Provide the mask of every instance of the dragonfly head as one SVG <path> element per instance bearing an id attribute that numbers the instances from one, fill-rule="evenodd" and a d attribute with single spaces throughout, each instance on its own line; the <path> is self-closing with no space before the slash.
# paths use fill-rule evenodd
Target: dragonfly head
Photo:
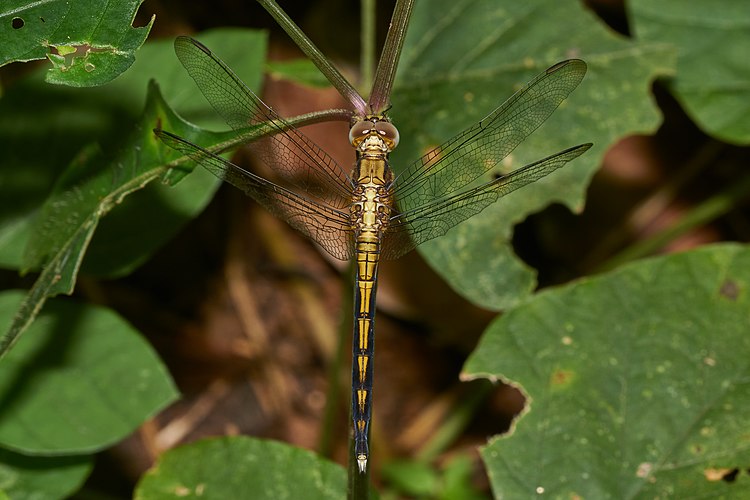
<path id="1" fill-rule="evenodd" d="M 367 119 L 357 122 L 350 128 L 349 139 L 353 147 L 363 152 L 369 150 L 376 149 L 388 153 L 394 149 L 398 145 L 399 137 L 399 133 L 395 126 L 385 118 L 379 117 L 367 117 Z"/>

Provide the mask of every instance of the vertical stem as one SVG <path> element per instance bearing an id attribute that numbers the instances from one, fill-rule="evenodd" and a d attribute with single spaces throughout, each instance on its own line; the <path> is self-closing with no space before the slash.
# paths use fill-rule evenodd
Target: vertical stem
<path id="1" fill-rule="evenodd" d="M 361 51 L 360 55 L 361 65 L 361 83 L 360 88 L 365 88 L 370 89 L 373 83 L 373 77 L 375 69 L 376 37 L 376 0 L 361 0 L 361 20 L 362 24 L 361 29 Z"/>
<path id="2" fill-rule="evenodd" d="M 349 345 L 349 335 L 352 330 L 351 323 L 351 312 L 353 305 L 351 292 L 354 281 L 354 265 L 353 260 L 348 267 L 346 278 L 342 281 L 343 295 L 338 340 L 334 357 L 327 374 L 328 382 L 328 390 L 323 420 L 321 437 L 319 443 L 319 450 L 322 455 L 330 458 L 332 454 L 333 430 L 339 431 L 338 427 L 334 425 L 342 396 L 342 385 L 340 376 L 345 362 L 347 349 Z M 346 383 L 347 389 L 350 384 Z"/>
<path id="3" fill-rule="evenodd" d="M 312 61 L 343 97 L 350 103 L 357 113 L 362 114 L 366 113 L 366 104 L 364 100 L 354 88 L 331 63 L 304 33 L 289 17 L 274 0 L 257 0 L 261 4 L 293 40 L 297 45 Z"/>

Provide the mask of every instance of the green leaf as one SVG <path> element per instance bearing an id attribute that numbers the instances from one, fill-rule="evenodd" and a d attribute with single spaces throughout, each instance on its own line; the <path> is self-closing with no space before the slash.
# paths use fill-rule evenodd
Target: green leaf
<path id="1" fill-rule="evenodd" d="M 267 72 L 271 78 L 281 80 L 287 80 L 307 86 L 320 88 L 331 87 L 328 81 L 317 68 L 310 59 L 295 59 L 284 61 L 270 61 L 266 64 Z"/>
<path id="2" fill-rule="evenodd" d="M 671 90 L 694 122 L 707 133 L 725 141 L 740 144 L 750 144 L 750 122 L 747 118 L 750 113 L 750 68 L 747 63 L 750 50 L 750 8 L 745 0 L 721 0 L 709 2 L 687 2 L 676 0 L 655 2 L 647 0 L 633 0 L 626 3 L 634 35 L 640 40 L 649 43 L 670 43 L 676 47 L 678 56 L 676 74 L 668 82 Z"/>
<path id="3" fill-rule="evenodd" d="M 174 182 L 179 178 L 167 163 L 176 156 L 154 137 L 151 129 L 159 123 L 168 124 L 185 135 L 193 138 L 199 133 L 195 127 L 179 120 L 166 106 L 154 84 L 140 127 L 131 135 L 130 146 L 110 162 L 100 156 L 94 148 L 88 148 L 59 179 L 52 194 L 42 208 L 35 228 L 28 242 L 25 265 L 26 269 L 44 267 L 42 272 L 19 309 L 10 328 L 0 341 L 0 357 L 5 353 L 34 318 L 47 298 L 61 293 L 70 294 L 73 290 L 82 259 L 100 219 L 129 195 L 157 179 Z M 205 189 L 211 190 L 215 186 L 207 184 Z M 148 220 L 143 220 L 141 228 L 148 224 Z"/>
<path id="4" fill-rule="evenodd" d="M 182 499 L 199 498 L 207 500 L 242 499 L 251 499 L 255 500 L 289 498 L 321 499 L 346 498 L 346 473 L 342 467 L 318 458 L 311 452 L 280 443 L 240 436 L 204 440 L 169 451 L 160 456 L 157 464 L 140 480 L 133 498 L 141 500 Z"/>
<path id="5" fill-rule="evenodd" d="M 42 498 L 52 500 L 69 498 L 71 494 L 78 490 L 91 471 L 93 464 L 91 456 L 39 457 L 26 456 L 6 450 L 0 449 L 0 498 L 19 499 L 31 499 Z"/>
<path id="6" fill-rule="evenodd" d="M 125 276 L 145 262 L 155 251 L 172 238 L 209 203 L 220 183 L 215 177 L 203 169 L 199 169 L 187 176 L 175 186 L 154 182 L 142 189 L 132 192 L 124 203 L 115 206 L 100 222 L 87 249 L 82 266 L 82 272 L 87 275 L 110 278 Z"/>
<path id="7" fill-rule="evenodd" d="M 382 496 L 405 496 L 409 498 L 432 498 L 444 500 L 478 500 L 486 498 L 486 494 L 478 490 L 477 484 L 473 484 L 472 477 L 475 473 L 475 461 L 471 456 L 458 454 L 453 456 L 441 465 L 441 471 L 426 462 L 396 460 L 385 463 L 381 471 L 384 482 L 388 485 L 389 493 Z"/>
<path id="8" fill-rule="evenodd" d="M 112 80 L 130 67 L 135 58 L 135 52 L 145 41 L 155 18 L 145 27 L 132 28 L 132 21 L 142 0 L 72 2 L 65 0 L 53 0 L 42 2 L 31 2 L 27 0 L 6 0 L 3 4 L 3 11 L 0 15 L 0 65 L 18 61 L 27 61 L 48 58 L 54 67 L 48 71 L 46 79 L 49 83 L 64 84 L 78 87 L 100 85 Z"/>
<path id="9" fill-rule="evenodd" d="M 25 336 L 0 364 L 0 445 L 26 454 L 45 455 L 81 454 L 100 450 L 124 438 L 145 421 L 176 398 L 178 394 L 166 369 L 154 351 L 133 328 L 112 311 L 67 300 L 52 301 L 30 329 L 30 335 Z M 11 318 L 23 297 L 23 292 L 12 291 L 0 293 L 0 317 L 6 322 Z"/>
<path id="10" fill-rule="evenodd" d="M 443 476 L 443 485 L 440 493 L 439 498 L 443 500 L 480 500 L 486 496 L 481 492 L 477 491 L 477 486 L 473 484 L 472 478 L 475 474 L 474 462 L 471 456 L 459 455 L 454 457 L 446 464 Z"/>
<path id="11" fill-rule="evenodd" d="M 631 42 L 615 35 L 578 1 L 542 0 L 518 2 L 436 0 L 416 4 L 400 64 L 391 113 L 401 133 L 401 143 L 392 156 L 392 163 L 397 170 L 489 114 L 524 83 L 556 62 L 573 57 L 583 58 L 589 65 L 589 73 L 575 92 L 540 129 L 510 155 L 506 163 L 509 171 L 566 148 L 590 141 L 595 146 L 580 158 L 553 175 L 512 194 L 443 236 L 421 247 L 423 255 L 455 289 L 475 303 L 491 309 L 503 309 L 517 303 L 535 288 L 535 273 L 514 255 L 509 244 L 513 225 L 556 200 L 579 210 L 590 178 L 609 145 L 629 133 L 654 131 L 661 121 L 649 95 L 650 81 L 657 75 L 671 72 L 674 58 L 671 49 L 664 45 Z"/>
<path id="12" fill-rule="evenodd" d="M 98 88 L 78 89 L 49 85 L 42 82 L 41 71 L 10 88 L 0 103 L 0 150 L 4 151 L 3 161 L 0 165 L 0 266 L 19 269 L 32 224 L 40 206 L 49 194 L 56 178 L 80 152 L 82 145 L 93 142 L 99 143 L 104 151 L 114 151 L 123 147 L 123 138 L 129 135 L 147 96 L 148 81 L 155 76 L 160 81 L 170 101 L 183 116 L 198 120 L 207 127 L 227 128 L 198 90 L 175 56 L 171 39 L 146 44 L 139 52 L 139 58 L 127 73 L 109 84 Z M 225 29 L 203 33 L 199 37 L 227 57 L 236 72 L 255 89 L 259 86 L 266 47 L 266 35 L 257 31 Z M 158 217 L 160 211 L 172 212 L 171 207 L 192 200 L 193 205 L 191 217 L 201 209 L 209 191 L 205 190 L 203 196 L 194 195 L 186 185 L 173 190 L 161 189 L 124 205 L 150 212 L 150 217 Z M 184 223 L 165 222 L 158 226 L 151 223 L 141 229 L 161 237 L 155 240 L 142 234 L 128 241 L 155 248 L 174 234 Z M 109 260 L 118 265 L 107 271 L 87 261 L 88 270 L 100 274 L 123 274 L 129 270 L 121 262 L 121 257 L 113 255 Z M 145 247 L 130 266 L 137 264 L 148 251 Z M 134 220 L 151 220 L 138 215 L 122 217 Z M 104 219 L 102 230 L 115 225 Z M 160 204 L 144 205 L 148 200 L 159 200 Z M 206 180 L 188 179 L 188 183 L 200 183 Z M 96 237 L 93 244 L 96 248 L 101 237 Z"/>
<path id="13" fill-rule="evenodd" d="M 0 358 L 4 355 L 38 313 L 47 297 L 62 293 L 71 293 L 84 255 L 100 219 L 118 205 L 129 195 L 142 189 L 157 178 L 172 185 L 184 177 L 192 163 L 158 141 L 151 132 L 154 127 L 162 127 L 203 146 L 223 151 L 240 143 L 234 131 L 219 133 L 205 132 L 180 118 L 170 110 L 153 84 L 150 88 L 146 109 L 140 122 L 122 153 L 109 160 L 102 158 L 91 148 L 75 161 L 58 180 L 53 192 L 42 208 L 25 256 L 25 268 L 44 268 L 20 308 L 9 330 L 0 340 Z M 146 257 L 144 248 L 150 252 L 176 231 L 174 224 L 165 231 L 157 231 L 151 224 L 151 218 L 143 218 L 144 207 L 135 207 L 121 218 L 129 223 L 106 233 L 111 236 L 121 229 L 120 241 L 127 241 L 127 247 L 114 250 L 106 244 L 99 246 L 100 252 L 94 254 L 91 267 L 98 272 L 123 273 L 139 263 Z M 194 213 L 208 200 L 208 195 L 194 196 L 196 192 L 211 193 L 219 183 L 217 179 L 201 171 L 206 180 L 187 183 L 186 195 L 175 198 L 156 196 L 151 199 L 158 210 L 166 209 L 181 213 L 160 214 L 158 221 L 186 220 L 184 213 Z M 129 262 L 112 264 L 112 257 L 127 257 Z M 172 205 L 161 203 L 163 199 L 169 199 Z M 98 263 L 95 255 L 103 257 Z"/>
<path id="14" fill-rule="evenodd" d="M 427 463 L 412 461 L 391 461 L 384 465 L 382 472 L 384 479 L 397 488 L 400 493 L 408 495 L 412 497 L 420 497 L 433 496 L 438 489 L 440 479 L 437 472 Z"/>
<path id="15" fill-rule="evenodd" d="M 728 243 L 634 263 L 614 272 L 541 293 L 492 323 L 465 367 L 465 378 L 483 377 L 506 381 L 520 388 L 528 398 L 528 406 L 508 436 L 493 440 L 482 452 L 496 497 L 529 498 L 543 492 L 545 498 L 747 498 L 750 493 L 750 396 L 750 248 Z M 722 471 L 742 470 L 734 482 L 721 481 Z"/>

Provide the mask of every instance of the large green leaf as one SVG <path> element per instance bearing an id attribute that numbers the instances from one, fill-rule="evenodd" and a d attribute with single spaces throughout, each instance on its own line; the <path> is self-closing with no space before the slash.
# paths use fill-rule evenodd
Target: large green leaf
<path id="1" fill-rule="evenodd" d="M 533 271 L 516 258 L 508 244 L 513 225 L 555 200 L 580 209 L 588 181 L 608 146 L 626 134 L 654 131 L 660 118 L 649 96 L 650 81 L 657 75 L 672 71 L 673 54 L 667 46 L 629 41 L 612 33 L 577 0 L 537 0 L 526 2 L 487 0 L 437 0 L 416 5 L 400 65 L 391 112 L 403 138 L 392 158 L 395 170 L 483 118 L 532 77 L 558 61 L 573 57 L 583 58 L 590 70 L 580 86 L 552 117 L 507 159 L 504 165 L 511 170 L 571 146 L 593 141 L 593 149 L 550 177 L 518 191 L 438 239 L 422 247 L 426 258 L 456 290 L 482 306 L 495 309 L 511 306 L 535 287 Z"/>
<path id="2" fill-rule="evenodd" d="M 238 436 L 204 440 L 169 451 L 163 454 L 155 466 L 141 479 L 135 494 L 136 500 L 157 500 L 195 498 L 210 500 L 238 499 L 275 500 L 283 498 L 326 499 L 343 499 L 346 495 L 346 473 L 342 467 L 318 458 L 311 452 L 280 443 Z"/>
<path id="3" fill-rule="evenodd" d="M 516 384 L 528 397 L 528 407 L 507 436 L 494 440 L 482 451 L 496 496 L 506 498 L 529 498 L 543 492 L 545 498 L 748 498 L 750 494 L 750 370 L 750 248 L 727 244 L 634 263 L 615 272 L 544 292 L 507 313 L 491 325 L 465 367 L 466 378 L 486 377 Z M 735 482 L 720 479 L 737 468 Z"/>
<path id="4" fill-rule="evenodd" d="M 188 170 L 172 168 L 187 161 L 153 136 L 152 129 L 159 126 L 208 147 L 224 144 L 223 150 L 230 145 L 235 132 L 215 133 L 205 132 L 178 117 L 164 102 L 156 86 L 152 84 L 143 117 L 120 154 L 107 158 L 91 148 L 74 161 L 59 179 L 41 210 L 27 245 L 24 269 L 44 268 L 21 307 L 10 328 L 0 341 L 0 357 L 5 353 L 38 313 L 47 297 L 72 292 L 79 269 L 100 219 L 115 208 L 128 196 L 158 179 L 174 185 Z M 105 235 L 110 239 L 93 246 L 94 251 L 88 267 L 101 274 L 121 274 L 138 264 L 205 204 L 219 182 L 203 170 L 180 188 L 178 192 L 158 190 L 142 195 L 135 201 L 149 201 L 148 205 L 133 205 L 120 209 Z M 155 222 L 162 223 L 161 227 L 154 227 Z"/>
<path id="5" fill-rule="evenodd" d="M 23 0 L 4 0 L 0 17 L 0 66 L 15 61 L 26 61 L 48 58 L 54 67 L 48 71 L 46 79 L 51 83 L 65 84 L 79 87 L 100 85 L 110 81 L 128 69 L 133 62 L 137 48 L 143 44 L 152 26 L 154 18 L 144 27 L 132 28 L 132 22 L 141 0 L 132 0 L 113 2 L 99 0 L 81 1 L 53 0 L 43 2 Z"/>
<path id="6" fill-rule="evenodd" d="M 0 449 L 0 498 L 7 498 L 15 500 L 36 499 L 45 499 L 49 500 L 69 498 L 72 493 L 78 490 L 92 469 L 93 461 L 90 456 L 40 457 L 23 455 L 5 450 Z"/>
<path id="7" fill-rule="evenodd" d="M 33 320 L 47 298 L 61 293 L 70 294 L 73 290 L 81 263 L 100 219 L 120 203 L 127 196 L 143 188 L 152 181 L 159 179 L 165 182 L 175 182 L 185 174 L 174 170 L 168 162 L 178 155 L 162 145 L 153 135 L 152 128 L 160 123 L 194 140 L 199 134 L 203 137 L 213 137 L 216 143 L 222 135 L 201 133 L 197 128 L 179 119 L 163 102 L 157 87 L 153 85 L 148 104 L 140 125 L 131 136 L 130 146 L 112 160 L 108 160 L 91 148 L 75 161 L 58 180 L 54 190 L 43 206 L 27 246 L 25 268 L 44 268 L 17 312 L 9 329 L 0 340 L 0 356 L 4 355 Z M 142 220 L 127 230 L 147 227 L 149 220 Z M 206 182 L 203 188 L 209 190 L 214 187 Z"/>
<path id="8" fill-rule="evenodd" d="M 190 220 L 206 206 L 219 184 L 216 178 L 203 169 L 199 169 L 175 186 L 154 183 L 133 194 L 132 198 L 117 206 L 99 225 L 87 253 L 83 266 L 84 273 L 110 277 L 124 275 L 130 272 L 173 236 Z M 200 120 L 202 127 L 227 129 L 226 123 L 218 116 L 179 63 L 174 53 L 173 40 L 169 39 L 148 45 L 140 52 L 142 56 L 129 72 L 112 85 L 112 91 L 120 95 L 130 92 L 132 101 L 145 99 L 143 92 L 150 78 L 157 78 L 162 81 L 171 106 L 186 118 Z M 266 36 L 263 32 L 235 29 L 212 30 L 200 35 L 200 39 L 237 64 L 237 72 L 251 88 L 257 90 L 261 84 L 266 48 Z M 174 130 L 187 130 L 177 120 Z"/>
<path id="9" fill-rule="evenodd" d="M 177 397 L 177 392 L 166 369 L 152 349 L 133 328 L 113 312 L 103 308 L 81 304 L 68 299 L 52 301 L 30 328 L 30 334 L 24 337 L 0 364 L 0 446 L 27 454 L 46 455 L 78 454 L 100 450 L 120 440 Z M 7 323 L 23 298 L 23 292 L 12 291 L 0 293 L 0 317 Z"/>
<path id="10" fill-rule="evenodd" d="M 750 9 L 746 0 L 719 0 L 708 2 L 686 2 L 679 0 L 669 0 L 657 2 L 646 0 L 632 0 L 626 3 L 634 36 L 639 40 L 649 43 L 659 42 L 674 44 L 677 50 L 677 69 L 674 77 L 668 80 L 671 90 L 697 125 L 708 133 L 728 142 L 743 144 L 750 144 L 750 66 L 747 61 L 750 50 Z"/>
<path id="11" fill-rule="evenodd" d="M 155 78 L 161 83 L 170 103 L 183 116 L 189 119 L 200 119 L 203 125 L 226 128 L 219 118 L 206 119 L 216 115 L 177 60 L 171 39 L 147 43 L 139 52 L 139 58 L 126 74 L 105 86 L 86 89 L 74 89 L 43 84 L 40 72 L 11 87 L 0 102 L 0 148 L 4 153 L 0 169 L 0 266 L 19 269 L 33 221 L 41 204 L 49 194 L 55 180 L 87 143 L 98 142 L 104 151 L 114 151 L 123 147 L 122 138 L 129 136 L 145 100 L 149 80 Z M 210 190 L 206 190 L 199 196 L 185 184 L 173 190 L 150 188 L 153 192 L 132 201 L 125 200 L 124 206 L 118 209 L 126 219 L 148 223 L 142 225 L 139 237 L 128 240 L 140 246 L 140 250 L 127 255 L 109 255 L 110 269 L 104 269 L 102 265 L 90 266 L 88 270 L 107 275 L 125 273 L 175 233 L 189 218 L 202 209 Z M 256 31 L 225 29 L 202 33 L 200 38 L 228 59 L 237 73 L 253 88 L 259 87 L 266 44 L 265 35 Z M 123 238 L 130 233 L 114 226 L 120 223 L 103 220 L 104 229 L 110 227 Z M 151 217 L 163 217 L 171 213 L 181 220 L 165 221 L 157 225 Z M 149 213 L 149 218 L 128 214 L 133 208 Z M 191 204 L 190 213 L 170 208 L 187 203 Z M 198 187 L 207 181 L 192 178 L 186 181 Z M 150 229 L 152 234 L 144 236 L 143 231 Z M 97 248 L 100 236 L 93 243 Z"/>

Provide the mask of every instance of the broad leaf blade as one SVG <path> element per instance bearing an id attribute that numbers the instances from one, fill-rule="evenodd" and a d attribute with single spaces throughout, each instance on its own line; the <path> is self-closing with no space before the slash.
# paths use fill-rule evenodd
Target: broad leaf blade
<path id="1" fill-rule="evenodd" d="M 531 2 L 463 1 L 441 0 L 416 4 L 393 96 L 392 116 L 401 133 L 401 142 L 391 160 L 396 170 L 471 125 L 477 123 L 534 76 L 560 60 L 578 56 L 590 66 L 586 78 L 549 120 L 510 155 L 504 164 L 508 172 L 565 148 L 590 141 L 595 146 L 580 158 L 553 175 L 508 196 L 440 238 L 421 247 L 426 258 L 457 291 L 485 308 L 502 309 L 513 305 L 534 289 L 534 273 L 512 253 L 509 243 L 512 226 L 555 200 L 580 209 L 588 181 L 608 146 L 624 135 L 655 130 L 660 118 L 649 97 L 650 81 L 658 74 L 670 73 L 674 55 L 666 45 L 635 43 L 616 36 L 577 1 L 537 0 Z"/>
<path id="2" fill-rule="evenodd" d="M 98 0 L 73 2 L 62 0 L 31 2 L 27 0 L 8 0 L 2 3 L 4 13 L 0 14 L 0 65 L 16 61 L 26 61 L 48 58 L 54 67 L 47 74 L 47 82 L 81 87 L 100 85 L 112 80 L 130 67 L 134 60 L 136 50 L 144 43 L 155 18 L 145 27 L 132 28 L 132 21 L 142 0 L 132 0 L 113 2 Z"/>
<path id="3" fill-rule="evenodd" d="M 520 387 L 529 399 L 527 411 L 518 419 L 509 435 L 492 441 L 483 452 L 496 496 L 523 499 L 542 492 L 551 498 L 741 498 L 750 492 L 750 475 L 744 473 L 750 458 L 750 338 L 747 334 L 750 317 L 750 249 L 737 245 L 722 245 L 635 263 L 615 272 L 551 290 L 510 311 L 490 326 L 465 368 L 466 377 L 502 379 Z M 734 483 L 722 481 L 720 471 L 743 470 Z"/>
<path id="4" fill-rule="evenodd" d="M 26 261 L 26 268 L 44 267 L 42 272 L 19 309 L 10 328 L 0 341 L 0 356 L 5 354 L 18 337 L 34 318 L 48 297 L 62 293 L 71 294 L 85 252 L 100 219 L 131 194 L 157 179 L 174 182 L 184 175 L 173 171 L 169 162 L 179 156 L 161 144 L 153 135 L 151 129 L 160 124 L 194 140 L 200 137 L 214 144 L 226 138 L 228 134 L 208 134 L 179 119 L 166 105 L 154 84 L 141 124 L 133 134 L 130 145 L 121 155 L 107 163 L 94 154 L 74 164 L 59 181 L 53 193 L 43 207 L 34 232 L 29 240 Z M 213 190 L 216 184 L 206 184 L 204 189 Z M 177 161 L 184 165 L 190 163 L 184 158 Z"/>
<path id="5" fill-rule="evenodd" d="M 0 449 L 0 498 L 20 499 L 43 498 L 53 500 L 70 498 L 71 494 L 78 490 L 90 473 L 93 466 L 92 456 L 38 457 L 23 455 L 6 450 Z M 8 496 L 3 498 L 3 493 Z"/>
<path id="6" fill-rule="evenodd" d="M 100 450 L 120 440 L 177 397 L 177 392 L 166 369 L 154 351 L 129 324 L 107 309 L 85 305 L 69 300 L 52 301 L 31 328 L 30 335 L 24 337 L 0 365 L 0 446 L 28 454 L 47 455 L 78 454 Z M 0 295 L 0 318 L 10 319 L 24 295 L 20 292 L 5 292 Z"/>
<path id="7" fill-rule="evenodd" d="M 750 51 L 750 9 L 744 0 L 721 0 L 710 2 L 685 2 L 678 0 L 661 1 L 657 3 L 646 0 L 634 0 L 626 3 L 635 38 L 648 43 L 670 43 L 676 47 L 678 55 L 676 74 L 667 81 L 673 93 L 697 125 L 708 133 L 724 141 L 739 144 L 750 144 L 750 122 L 747 118 L 750 113 L 750 66 L 747 62 Z"/>
<path id="8" fill-rule="evenodd" d="M 172 39 L 148 43 L 140 49 L 138 59 L 126 74 L 105 86 L 83 89 L 45 85 L 38 73 L 14 84 L 0 101 L 0 150 L 5 151 L 0 169 L 0 266 L 17 269 L 39 208 L 49 194 L 56 179 L 80 153 L 82 145 L 96 142 L 105 152 L 123 148 L 122 140 L 130 133 L 147 96 L 148 80 L 158 78 L 170 103 L 182 116 L 199 121 L 204 127 L 220 129 L 227 127 L 200 93 L 175 56 Z M 102 229 L 141 246 L 128 256 L 110 255 L 106 262 L 86 263 L 87 271 L 109 276 L 125 273 L 170 237 L 205 205 L 208 189 L 201 195 L 185 184 L 193 184 L 197 188 L 208 179 L 200 172 L 175 189 L 148 187 L 151 192 L 118 208 L 124 220 L 150 222 L 134 237 L 105 218 Z M 256 31 L 223 29 L 202 33 L 200 38 L 220 50 L 240 76 L 253 88 L 259 86 L 266 46 L 265 35 Z M 159 213 L 178 216 L 157 226 L 152 219 Z M 151 213 L 149 218 L 129 213 L 133 207 Z M 93 246 L 100 248 L 100 236 L 94 239 Z M 190 213 L 185 212 L 186 202 L 190 203 Z M 150 143 L 150 134 L 141 136 Z M 211 176 L 207 184 L 216 185 Z"/>
<path id="9" fill-rule="evenodd" d="M 201 441 L 166 452 L 160 457 L 158 463 L 141 479 L 134 497 L 139 500 L 159 500 L 187 498 L 200 498 L 208 500 L 233 499 L 274 500 L 282 498 L 329 499 L 344 499 L 346 494 L 346 474 L 342 467 L 318 458 L 311 452 L 280 443 L 244 437 L 227 437 Z"/>
<path id="10" fill-rule="evenodd" d="M 95 156 L 72 166 L 58 182 L 52 194 L 44 206 L 35 231 L 29 241 L 26 267 L 43 267 L 43 271 L 20 308 L 9 330 L 0 341 L 0 356 L 4 355 L 40 310 L 47 297 L 72 291 L 81 262 L 99 219 L 120 204 L 124 198 L 157 179 L 174 184 L 186 174 L 193 163 L 160 143 L 151 132 L 154 127 L 162 127 L 209 148 L 216 147 L 222 151 L 237 145 L 240 141 L 235 132 L 215 133 L 206 132 L 181 119 L 169 109 L 153 84 L 150 92 L 146 111 L 123 153 L 106 162 Z M 219 181 L 214 178 L 212 182 L 196 188 L 211 192 Z M 112 269 L 112 263 L 103 262 L 91 267 L 95 270 Z M 129 260 L 128 266 L 136 265 L 144 257 L 142 252 Z M 149 225 L 151 220 L 141 218 L 135 229 Z M 105 245 L 99 254 L 105 259 L 111 256 Z M 180 203 L 194 204 L 195 197 L 191 196 Z M 121 274 L 127 270 L 121 266 L 114 271 Z M 158 236 L 170 233 L 151 232 Z"/>

